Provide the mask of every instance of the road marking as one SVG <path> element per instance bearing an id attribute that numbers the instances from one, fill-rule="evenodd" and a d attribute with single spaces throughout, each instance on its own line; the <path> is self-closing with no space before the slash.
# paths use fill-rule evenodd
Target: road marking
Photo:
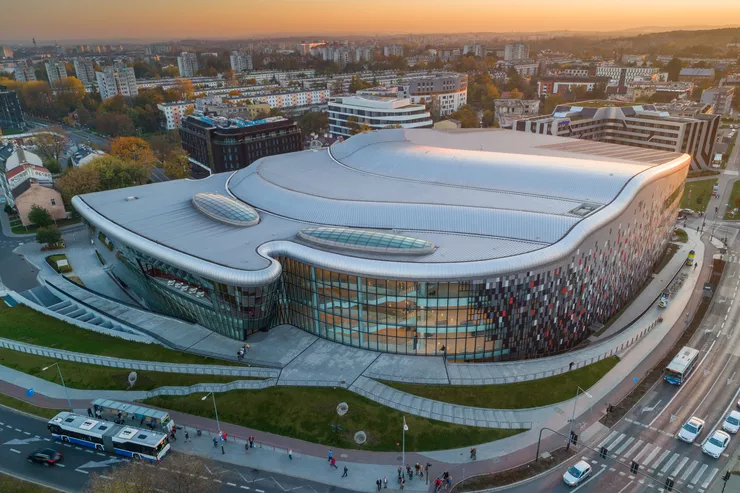
<path id="1" fill-rule="evenodd" d="M 213 479 L 213 481 L 218 483 L 222 483 L 222 481 L 217 479 Z"/>
<path id="2" fill-rule="evenodd" d="M 668 470 L 678 458 L 679 454 L 678 453 L 674 453 L 670 460 L 667 462 L 661 470 L 661 473 L 665 474 Z"/>
<path id="3" fill-rule="evenodd" d="M 82 448 L 78 446 L 73 447 L 77 450 L 82 450 Z"/>
<path id="4" fill-rule="evenodd" d="M 52 440 L 48 438 L 43 438 L 44 441 L 50 442 Z"/>
<path id="5" fill-rule="evenodd" d="M 623 477 L 626 476 L 626 473 L 622 471 L 621 472 L 620 470 L 619 475 Z"/>
<path id="6" fill-rule="evenodd" d="M 100 452 L 96 452 L 96 454 L 100 456 L 104 456 L 105 458 L 106 454 Z M 163 467 L 162 469 L 164 469 Z"/>
<path id="7" fill-rule="evenodd" d="M 259 489 L 255 489 L 256 492 L 259 493 L 265 493 L 264 491 Z M 593 476 L 595 477 L 598 473 L 597 474 Z M 576 490 L 572 490 L 570 491 L 574 491 Z M 602 470 L 603 472 L 603 469 Z"/>
<path id="8" fill-rule="evenodd" d="M 603 447 L 615 436 L 620 432 L 617 431 L 613 431 L 606 439 L 601 442 L 597 448 L 599 448 Z"/>
<path id="9" fill-rule="evenodd" d="M 87 453 L 92 454 L 94 453 L 93 450 L 85 449 L 87 450 L 83 450 Z"/>
<path id="10" fill-rule="evenodd" d="M 62 443 L 63 446 L 70 448 L 72 448 L 72 445 L 71 445 L 67 443 Z"/>
<path id="11" fill-rule="evenodd" d="M 23 433 L 28 436 L 32 435 L 28 432 L 24 431 Z"/>
<path id="12" fill-rule="evenodd" d="M 620 490 L 619 491 L 618 493 L 623 493 L 633 482 L 634 481 L 630 481 L 629 483 Z"/>
<path id="13" fill-rule="evenodd" d="M 236 487 L 236 484 L 234 483 L 227 482 L 226 484 L 229 486 Z"/>
<path id="14" fill-rule="evenodd" d="M 18 450 L 11 448 L 10 451 L 15 453 L 19 454 L 22 453 Z"/>
<path id="15" fill-rule="evenodd" d="M 246 490 L 247 490 L 251 489 L 247 486 L 242 485 L 242 486 L 239 487 Z"/>
<path id="16" fill-rule="evenodd" d="M 661 447 L 656 446 L 651 452 L 646 459 L 645 458 L 644 464 L 646 467 L 650 465 L 651 461 L 657 456 L 661 449 Z"/>
<path id="17" fill-rule="evenodd" d="M 684 473 L 681 478 L 682 481 L 686 481 L 689 477 L 698 464 L 698 460 L 694 460 L 684 472 Z"/>
<path id="18" fill-rule="evenodd" d="M 616 470 L 615 468 L 611 467 L 609 468 L 610 472 L 615 472 Z"/>
<path id="19" fill-rule="evenodd" d="M 653 446 L 652 444 L 647 444 L 638 454 L 638 455 L 634 457 L 634 461 L 639 463 L 641 457 L 645 455 Z"/>
<path id="20" fill-rule="evenodd" d="M 13 429 L 17 432 L 21 432 L 23 431 L 17 428 L 15 428 Z"/>
<path id="21" fill-rule="evenodd" d="M 703 464 L 690 483 L 692 484 L 696 484 L 699 480 L 705 471 L 708 467 L 708 464 Z"/>
<path id="22" fill-rule="evenodd" d="M 62 468 L 66 467 L 65 465 L 61 463 L 58 463 L 54 466 L 57 467 L 62 467 Z"/>
<path id="23" fill-rule="evenodd" d="M 111 480 L 112 478 L 105 475 L 100 475 L 100 477 L 108 480 Z"/>
<path id="24" fill-rule="evenodd" d="M 702 483 L 701 488 L 705 489 L 708 488 L 715 475 L 716 475 L 719 469 L 718 468 L 714 468 L 710 473 L 704 483 Z"/>
<path id="25" fill-rule="evenodd" d="M 639 440 L 634 446 L 630 448 L 628 452 L 624 454 L 624 458 L 629 458 L 637 449 L 643 445 L 643 440 Z"/>
<path id="26" fill-rule="evenodd" d="M 634 437 L 630 437 L 619 449 L 615 451 L 616 456 L 617 455 L 619 455 L 634 441 Z"/>
<path id="27" fill-rule="evenodd" d="M 673 471 L 671 475 L 671 476 L 676 477 L 689 460 L 689 458 L 687 457 L 682 457 L 681 460 Z"/>
<path id="28" fill-rule="evenodd" d="M 89 472 L 84 470 L 78 469 L 75 470 L 75 471 L 80 473 L 87 474 L 85 475 L 89 474 Z"/>
<path id="29" fill-rule="evenodd" d="M 619 443 L 625 438 L 626 438 L 626 434 L 623 433 L 609 446 L 613 448 L 618 446 Z"/>

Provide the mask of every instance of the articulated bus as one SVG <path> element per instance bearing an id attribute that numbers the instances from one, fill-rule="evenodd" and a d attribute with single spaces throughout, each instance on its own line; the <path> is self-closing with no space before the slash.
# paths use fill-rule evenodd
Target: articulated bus
<path id="1" fill-rule="evenodd" d="M 53 438 L 66 443 L 71 443 L 136 459 L 140 459 L 156 462 L 162 459 L 171 448 L 167 434 L 156 431 L 148 430 L 122 425 L 118 425 L 108 421 L 99 420 L 68 412 L 61 412 L 49 421 L 48 427 Z"/>
<path id="2" fill-rule="evenodd" d="M 698 358 L 699 352 L 698 350 L 688 347 L 683 347 L 666 368 L 665 368 L 663 378 L 669 383 L 676 385 L 680 385 L 685 381 L 696 366 Z"/>

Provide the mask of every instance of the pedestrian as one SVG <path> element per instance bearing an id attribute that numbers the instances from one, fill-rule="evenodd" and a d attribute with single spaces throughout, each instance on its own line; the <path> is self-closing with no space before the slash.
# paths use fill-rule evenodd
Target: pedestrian
<path id="1" fill-rule="evenodd" d="M 171 430 L 171 438 L 175 441 L 177 440 L 176 435 L 176 429 L 173 425 L 173 428 Z"/>
<path id="2" fill-rule="evenodd" d="M 91 418 L 93 417 L 93 413 L 90 407 L 89 409 L 88 407 L 87 412 L 89 417 Z"/>
<path id="3" fill-rule="evenodd" d="M 569 371 L 572 370 L 573 366 L 574 366 L 574 362 L 570 362 L 569 365 Z"/>
<path id="4" fill-rule="evenodd" d="M 292 460 L 292 456 L 293 452 L 291 448 L 290 450 L 289 448 L 288 453 L 289 460 Z"/>
<path id="5" fill-rule="evenodd" d="M 215 437 L 213 437 L 213 444 L 214 448 L 217 448 L 218 446 L 218 439 Z"/>
<path id="6" fill-rule="evenodd" d="M 450 476 L 447 477 L 446 485 L 445 489 L 451 488 L 452 484 L 452 477 Z"/>
<path id="7" fill-rule="evenodd" d="M 190 442 L 190 438 L 189 433 L 186 428 L 184 434 L 186 443 Z"/>
<path id="8" fill-rule="evenodd" d="M 415 471 L 415 475 L 419 475 L 421 467 L 419 463 L 415 463 L 414 469 Z"/>
<path id="9" fill-rule="evenodd" d="M 122 413 L 120 410 L 117 414 L 118 421 L 119 420 L 123 419 L 122 418 Z"/>
<path id="10" fill-rule="evenodd" d="M 380 492 L 382 481 L 379 477 L 376 481 L 376 490 Z"/>
<path id="11" fill-rule="evenodd" d="M 384 476 L 383 479 L 383 488 L 387 490 L 388 484 L 387 476 Z"/>
<path id="12" fill-rule="evenodd" d="M 343 469 L 343 473 L 342 478 L 347 477 L 348 475 L 348 467 L 345 465 Z"/>
<path id="13" fill-rule="evenodd" d="M 401 478 L 400 489 L 402 490 L 404 489 L 405 483 L 405 478 L 403 477 Z"/>
<path id="14" fill-rule="evenodd" d="M 334 469 L 338 469 L 338 466 L 336 465 L 336 461 L 332 456 L 332 459 L 330 461 L 330 466 L 336 468 Z"/>
<path id="15" fill-rule="evenodd" d="M 448 471 L 444 471 L 442 478 L 445 482 L 449 476 L 449 472 Z"/>
<path id="16" fill-rule="evenodd" d="M 403 476 L 402 469 L 403 468 L 399 465 L 397 470 L 398 478 L 398 482 L 400 483 Z"/>
<path id="17" fill-rule="evenodd" d="M 241 349 L 237 351 L 237 357 L 240 362 L 243 358 L 244 354 L 242 349 Z"/>
<path id="18" fill-rule="evenodd" d="M 330 463 L 333 457 L 333 453 L 331 449 L 328 452 L 328 460 Z"/>
<path id="19" fill-rule="evenodd" d="M 437 492 L 440 490 L 442 483 L 441 479 L 440 478 L 436 478 L 435 481 L 435 492 Z"/>

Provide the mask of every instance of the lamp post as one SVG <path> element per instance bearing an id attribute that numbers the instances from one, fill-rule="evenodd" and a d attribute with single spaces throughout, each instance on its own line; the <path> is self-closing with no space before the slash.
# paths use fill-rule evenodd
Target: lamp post
<path id="1" fill-rule="evenodd" d="M 216 419 L 219 438 L 219 440 L 222 440 L 222 432 L 221 432 L 216 403 L 215 399 L 215 395 L 213 391 L 212 391 L 207 394 L 201 398 L 202 401 L 206 400 L 209 395 L 212 397 L 214 408 L 215 415 Z M 221 446 L 222 454 L 224 454 L 225 453 L 223 443 L 222 441 Z"/>
<path id="2" fill-rule="evenodd" d="M 54 366 L 56 366 L 57 367 L 61 382 L 64 388 L 65 394 L 68 401 L 68 404 L 71 412 L 73 409 L 66 385 L 64 381 L 60 367 L 58 362 L 56 362 L 51 365 L 42 368 L 42 371 L 45 371 L 50 368 Z"/>
<path id="3" fill-rule="evenodd" d="M 584 390 L 578 386 L 573 407 L 572 417 L 569 421 L 570 424 L 569 429 L 568 439 L 566 449 L 568 451 L 572 440 L 572 433 L 573 423 L 575 420 L 575 414 L 579 392 L 583 393 L 590 398 L 592 398 L 591 394 Z"/>

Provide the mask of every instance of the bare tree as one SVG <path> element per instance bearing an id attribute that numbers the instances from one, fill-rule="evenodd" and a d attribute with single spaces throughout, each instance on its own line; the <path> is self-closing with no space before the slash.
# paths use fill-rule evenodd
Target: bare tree
<path id="1" fill-rule="evenodd" d="M 60 127 L 55 126 L 47 128 L 48 132 L 40 133 L 33 138 L 38 150 L 47 165 L 50 162 L 60 166 L 60 158 L 66 144 L 68 136 L 64 130 Z"/>

